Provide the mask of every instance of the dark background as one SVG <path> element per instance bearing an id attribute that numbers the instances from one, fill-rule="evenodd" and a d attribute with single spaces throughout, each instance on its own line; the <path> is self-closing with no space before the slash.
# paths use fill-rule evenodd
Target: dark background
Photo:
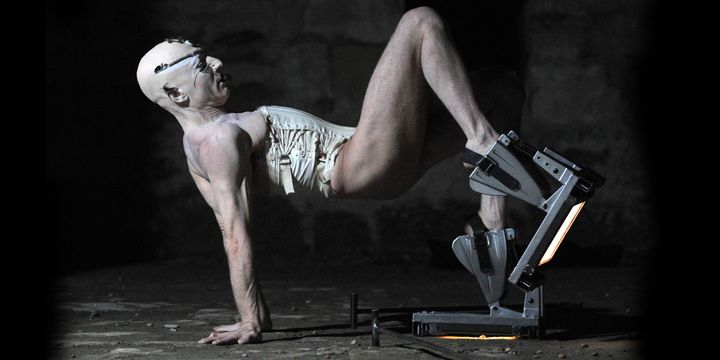
<path id="1" fill-rule="evenodd" d="M 149 219 L 154 211 L 149 185 L 153 172 L 148 154 L 152 151 L 152 134 L 158 131 L 160 124 L 145 119 L 152 108 L 140 100 L 133 69 L 147 47 L 152 13 L 135 2 L 110 2 L 99 4 L 78 1 L 66 3 L 49 2 L 47 6 L 46 49 L 47 138 L 46 157 L 47 183 L 55 259 L 59 271 L 64 272 L 149 259 L 147 248 Z"/>
<path id="2" fill-rule="evenodd" d="M 240 2 L 161 1 L 149 3 L 139 1 L 46 3 L 46 185 L 51 223 L 51 265 L 55 276 L 128 263 L 197 255 L 222 258 L 222 247 L 213 217 L 192 184 L 183 165 L 180 129 L 171 116 L 144 98 L 134 78 L 138 60 L 148 49 L 167 36 L 182 35 L 200 42 L 225 62 L 226 71 L 234 75 L 230 110 L 241 111 L 272 103 L 294 106 L 341 124 L 355 125 L 364 87 L 389 35 L 404 10 L 423 5 L 433 6 L 443 17 L 469 70 L 500 64 L 514 71 L 528 94 L 519 131 L 531 143 L 550 146 L 609 178 L 578 222 L 566 250 L 580 259 L 606 266 L 626 264 L 659 264 L 655 253 L 660 226 L 655 182 L 661 163 L 648 149 L 659 149 L 668 130 L 653 128 L 653 137 L 646 129 L 670 113 L 657 110 L 669 95 L 661 92 L 659 48 L 672 39 L 659 31 L 661 4 L 650 7 L 646 1 L 407 1 L 373 1 L 338 4 L 332 1 L 254 1 Z M 457 220 L 476 204 L 456 189 L 444 193 L 453 209 L 443 212 L 432 190 L 444 187 L 458 177 L 430 174 L 427 182 L 402 199 L 367 207 L 390 225 L 401 219 L 414 219 L 403 230 L 408 237 L 427 236 L 428 231 L 410 225 L 430 223 L 450 226 L 451 220 L 437 219 L 440 215 Z M 260 238 L 283 238 L 298 231 L 298 209 L 283 198 L 263 198 L 257 211 L 270 223 L 280 221 L 285 229 L 259 233 Z M 352 226 L 366 236 L 365 218 L 334 206 L 338 227 Z M 299 244 L 269 242 L 259 250 L 280 254 L 307 251 Z M 320 247 L 319 252 L 375 251 L 355 244 Z M 438 239 L 455 232 L 454 228 L 430 233 Z M 512 219 L 525 218 L 521 210 L 513 210 Z M 408 255 L 427 260 L 427 251 Z M 395 235 L 388 224 L 380 235 Z M 338 238 L 333 232 L 317 234 L 321 237 Z M 389 244 L 378 251 L 399 251 Z M 659 285 L 650 278 L 648 289 Z"/>

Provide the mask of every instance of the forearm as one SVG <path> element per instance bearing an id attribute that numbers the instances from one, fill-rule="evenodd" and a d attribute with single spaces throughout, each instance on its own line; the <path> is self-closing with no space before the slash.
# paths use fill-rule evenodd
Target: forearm
<path id="1" fill-rule="evenodd" d="M 246 230 L 246 226 L 237 222 L 243 221 L 242 217 L 235 216 L 224 221 L 218 216 L 218 220 L 223 236 L 223 240 L 226 253 L 228 260 L 230 278 L 234 300 L 243 323 L 249 323 L 260 324 L 261 305 L 259 299 L 259 290 L 255 276 L 253 260 L 252 242 L 250 236 Z"/>
<path id="2" fill-rule="evenodd" d="M 228 252 L 228 262 L 230 269 L 230 281 L 232 285 L 233 295 L 242 323 L 251 323 L 259 325 L 261 321 L 260 316 L 261 312 L 260 310 L 259 291 L 251 259 L 248 253 L 242 251 L 237 253 L 232 253 Z"/>

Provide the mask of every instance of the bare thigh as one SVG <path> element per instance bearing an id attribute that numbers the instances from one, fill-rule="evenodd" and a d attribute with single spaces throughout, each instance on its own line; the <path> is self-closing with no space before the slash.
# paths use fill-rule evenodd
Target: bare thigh
<path id="1" fill-rule="evenodd" d="M 395 196 L 414 184 L 427 170 L 440 162 L 461 152 L 465 142 L 465 137 L 457 123 L 437 97 L 432 94 L 425 84 L 420 84 L 422 90 L 417 94 L 416 107 L 404 114 L 392 115 L 394 109 L 386 109 L 389 116 L 385 116 L 382 99 L 368 95 L 369 99 L 380 104 L 376 109 L 374 105 L 367 105 L 368 109 L 379 110 L 377 114 L 361 118 L 360 134 L 366 134 L 359 142 L 357 135 L 352 138 L 349 145 L 356 162 L 347 166 L 342 152 L 338 162 L 344 171 L 340 172 L 336 171 L 340 176 L 333 175 L 333 186 L 337 191 L 338 179 L 343 180 L 340 185 L 347 185 L 344 195 L 383 198 Z M 471 72 L 469 76 L 475 98 L 491 122 L 502 132 L 520 129 L 521 114 L 525 96 L 523 85 L 509 69 L 502 67 L 489 67 Z M 343 178 L 345 174 L 350 174 L 351 178 Z M 403 116 L 413 112 L 413 117 Z M 343 151 L 347 151 L 347 145 Z"/>
<path id="2" fill-rule="evenodd" d="M 420 55 L 421 33 L 412 31 L 401 22 L 386 47 L 371 77 L 363 103 L 360 119 L 355 134 L 345 145 L 338 158 L 332 181 L 333 188 L 342 196 L 357 197 L 384 198 L 395 197 L 414 184 L 420 174 L 419 169 L 426 132 L 426 116 L 425 99 L 427 90 L 420 63 Z"/>
<path id="3" fill-rule="evenodd" d="M 411 187 L 428 167 L 460 150 L 460 140 L 444 148 L 437 146 L 448 144 L 451 135 L 457 135 L 458 124 L 476 147 L 485 146 L 483 136 L 490 134 L 494 138 L 494 131 L 479 108 L 475 98 L 477 88 L 464 72 L 463 66 L 447 38 L 440 19 L 431 9 L 422 7 L 410 11 L 403 16 L 380 59 L 370 79 L 356 132 L 339 154 L 332 177 L 332 187 L 340 196 L 378 198 L 389 198 L 397 196 Z M 447 116 L 441 119 L 430 119 L 433 128 L 428 137 L 426 126 L 428 121 L 426 113 L 427 95 L 429 91 L 425 74 L 444 105 L 450 107 L 457 124 L 451 125 Z"/>

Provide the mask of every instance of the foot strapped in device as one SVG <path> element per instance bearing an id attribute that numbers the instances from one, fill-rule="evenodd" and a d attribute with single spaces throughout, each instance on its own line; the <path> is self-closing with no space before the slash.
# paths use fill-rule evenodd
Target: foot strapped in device
<path id="1" fill-rule="evenodd" d="M 473 235 L 465 235 L 457 237 L 452 244 L 452 248 L 456 256 L 466 269 L 475 276 L 489 304 L 498 304 L 500 299 L 504 296 L 507 269 L 508 243 L 514 242 L 515 230 L 511 228 L 493 231 L 486 229 L 480 222 L 478 225 L 473 226 Z"/>
<path id="2" fill-rule="evenodd" d="M 584 204 L 604 182 L 604 178 L 590 169 L 579 166 L 547 147 L 541 151 L 521 141 L 516 133 L 510 131 L 507 135 L 503 134 L 485 156 L 468 149 L 463 153 L 463 162 L 476 166 L 469 177 L 471 189 L 479 193 L 498 196 L 511 196 L 524 201 L 545 212 L 545 216 L 514 267 L 508 261 L 508 244 L 515 246 L 515 231 L 511 229 L 489 231 L 483 227 L 473 230 L 474 235 L 463 235 L 453 241 L 452 248 L 460 262 L 475 276 L 486 298 L 490 310 L 489 314 L 471 314 L 424 312 L 413 314 L 413 333 L 418 335 L 462 329 L 478 332 L 495 332 L 504 327 L 516 335 L 542 333 L 540 322 L 542 315 L 542 285 L 544 277 L 537 268 L 550 261 Z M 504 296 L 506 279 L 526 293 L 522 312 L 510 310 L 500 306 L 500 302 Z M 554 188 L 546 197 L 534 179 L 551 178 L 549 187 Z M 534 177 L 530 175 L 531 170 L 536 173 Z M 508 274 L 510 266 L 513 270 Z"/>

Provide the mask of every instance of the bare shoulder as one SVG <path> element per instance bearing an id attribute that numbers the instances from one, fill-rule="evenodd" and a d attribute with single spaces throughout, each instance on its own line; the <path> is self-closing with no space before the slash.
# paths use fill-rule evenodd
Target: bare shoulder
<path id="1" fill-rule="evenodd" d="M 252 143 L 249 134 L 241 127 L 231 122 L 216 122 L 218 123 L 208 124 L 204 130 L 202 142 L 202 146 L 205 150 L 213 153 L 219 151 L 223 152 L 228 151 L 236 151 L 242 154 L 252 152 Z"/>
<path id="2" fill-rule="evenodd" d="M 249 161 L 252 150 L 250 137 L 244 130 L 231 122 L 219 121 L 195 128 L 186 132 L 183 140 L 185 151 L 191 171 L 207 180 L 212 168 L 234 167 Z"/>
<path id="3" fill-rule="evenodd" d="M 248 134 L 252 142 L 252 148 L 256 150 L 262 148 L 268 135 L 269 131 L 264 115 L 259 110 L 246 112 L 230 114 L 227 121 L 228 122 L 235 124 Z"/>

